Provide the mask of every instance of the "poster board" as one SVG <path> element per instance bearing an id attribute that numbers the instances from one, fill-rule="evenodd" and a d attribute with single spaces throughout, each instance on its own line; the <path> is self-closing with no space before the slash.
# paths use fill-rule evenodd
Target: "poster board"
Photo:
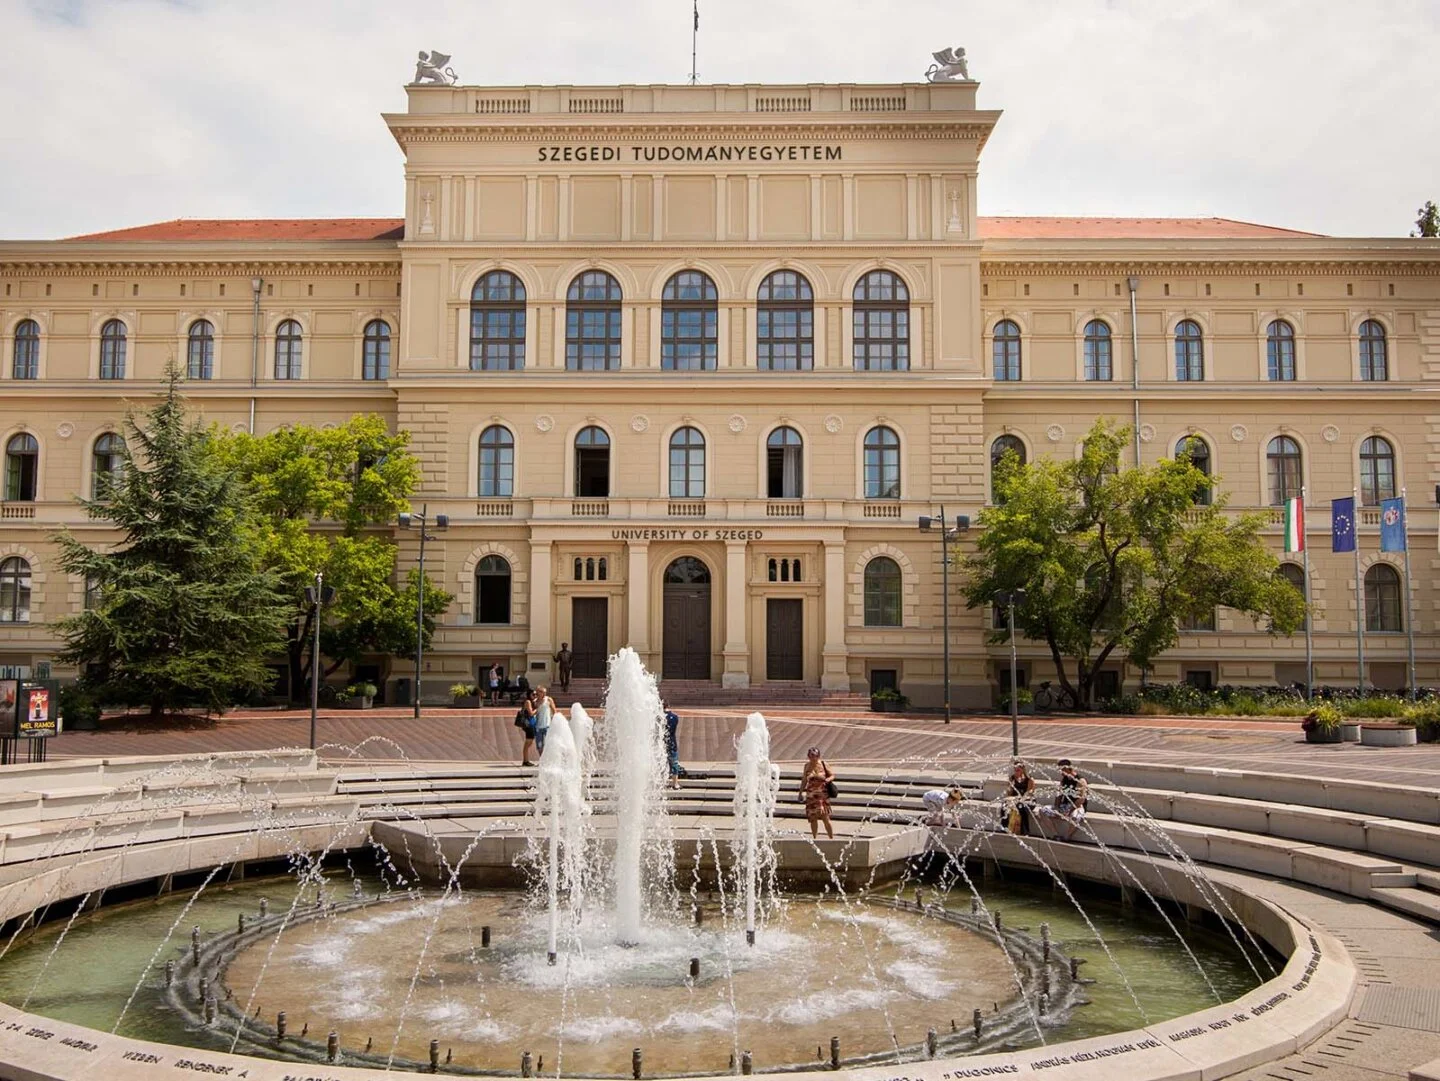
<path id="1" fill-rule="evenodd" d="M 13 733 L 16 738 L 28 739 L 52 737 L 59 734 L 58 685 L 53 682 L 19 681 L 15 704 Z M 0 689 L 0 703 L 4 698 L 4 692 Z"/>

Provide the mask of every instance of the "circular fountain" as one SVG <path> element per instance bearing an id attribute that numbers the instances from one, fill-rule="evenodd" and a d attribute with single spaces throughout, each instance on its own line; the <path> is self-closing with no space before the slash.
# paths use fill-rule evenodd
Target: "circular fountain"
<path id="1" fill-rule="evenodd" d="M 812 842 L 784 804 L 764 718 L 754 713 L 737 737 L 735 774 L 711 779 L 727 806 L 667 797 L 660 706 L 654 680 L 628 649 L 613 658 L 603 720 L 594 724 L 582 706 L 555 718 L 530 789 L 497 788 L 480 813 L 452 818 L 425 804 L 328 805 L 316 796 L 283 796 L 186 761 L 151 765 L 135 813 L 58 832 L 32 879 L 0 886 L 9 922 L 0 981 L 0 1057 L 45 1046 L 37 1077 L 76 1078 L 99 1061 L 255 1078 L 303 1077 L 271 1059 L 306 1060 L 357 1078 L 372 1069 L 594 1077 L 850 1068 L 942 1059 L 954 1078 L 1036 1070 L 1085 1072 L 1101 1059 L 1121 1058 L 1130 1077 L 1174 1076 L 1183 1062 L 1216 1076 L 1281 1053 L 1343 1012 L 1348 996 L 1343 950 L 1293 917 L 1204 872 L 1182 852 L 1149 853 L 1038 842 L 991 831 L 991 808 L 957 828 L 929 828 L 880 804 L 834 842 Z M 178 789 L 214 784 L 231 828 L 184 811 L 172 835 L 163 805 L 147 809 L 143 791 L 167 771 Z M 292 876 L 247 883 L 233 877 L 286 855 Z M 97 907 L 141 883 L 166 890 L 168 899 Z M 1160 850 L 1154 830 L 1130 814 L 1127 824 Z M 1119 894 L 1120 905 L 1087 892 L 1087 881 Z"/>

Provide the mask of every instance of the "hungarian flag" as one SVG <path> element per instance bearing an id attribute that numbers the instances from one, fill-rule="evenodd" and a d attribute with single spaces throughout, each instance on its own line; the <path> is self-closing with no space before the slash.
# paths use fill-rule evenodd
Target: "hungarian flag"
<path id="1" fill-rule="evenodd" d="M 1302 497 L 1292 497 L 1286 502 L 1285 517 L 1285 537 L 1284 550 L 1287 554 L 1303 552 L 1305 545 L 1304 507 Z"/>

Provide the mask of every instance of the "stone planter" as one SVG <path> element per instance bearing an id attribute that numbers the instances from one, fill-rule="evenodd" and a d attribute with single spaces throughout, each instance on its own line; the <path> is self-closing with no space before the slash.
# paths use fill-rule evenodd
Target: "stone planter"
<path id="1" fill-rule="evenodd" d="M 358 696 L 335 702 L 336 708 L 360 710 L 373 708 L 373 698 L 370 696 Z"/>
<path id="2" fill-rule="evenodd" d="M 1361 735 L 1360 729 L 1362 724 L 1358 721 L 1351 722 L 1343 722 L 1340 726 L 1342 741 L 1349 743 L 1360 743 Z"/>
<path id="3" fill-rule="evenodd" d="M 1415 727 L 1390 724 L 1362 724 L 1360 743 L 1365 746 L 1394 747 L 1415 745 L 1418 739 Z"/>
<path id="4" fill-rule="evenodd" d="M 1337 744 L 1343 741 L 1340 726 L 1325 728 L 1314 728 L 1305 732 L 1305 741 L 1308 743 Z"/>
<path id="5" fill-rule="evenodd" d="M 908 704 L 905 700 L 883 699 L 877 699 L 872 697 L 870 701 L 870 708 L 872 712 L 883 713 L 904 713 Z"/>
<path id="6" fill-rule="evenodd" d="M 452 698 L 452 708 L 465 708 L 470 709 L 479 708 L 481 704 L 480 696 L 479 695 L 459 696 Z"/>

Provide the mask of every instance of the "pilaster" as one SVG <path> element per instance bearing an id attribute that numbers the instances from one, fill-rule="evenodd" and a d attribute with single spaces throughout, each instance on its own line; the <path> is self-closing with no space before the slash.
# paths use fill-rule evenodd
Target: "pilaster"
<path id="1" fill-rule="evenodd" d="M 824 584 L 824 632 L 823 637 L 821 687 L 827 690 L 848 691 L 850 687 L 848 672 L 848 651 L 845 638 L 845 590 L 846 576 L 844 544 L 827 542 L 824 546 L 825 561 Z"/>
<path id="2" fill-rule="evenodd" d="M 750 683 L 746 601 L 748 589 L 747 558 L 747 543 L 742 541 L 726 543 L 725 606 L 725 641 L 723 649 L 723 663 L 722 684 L 724 688 L 748 688 Z"/>

